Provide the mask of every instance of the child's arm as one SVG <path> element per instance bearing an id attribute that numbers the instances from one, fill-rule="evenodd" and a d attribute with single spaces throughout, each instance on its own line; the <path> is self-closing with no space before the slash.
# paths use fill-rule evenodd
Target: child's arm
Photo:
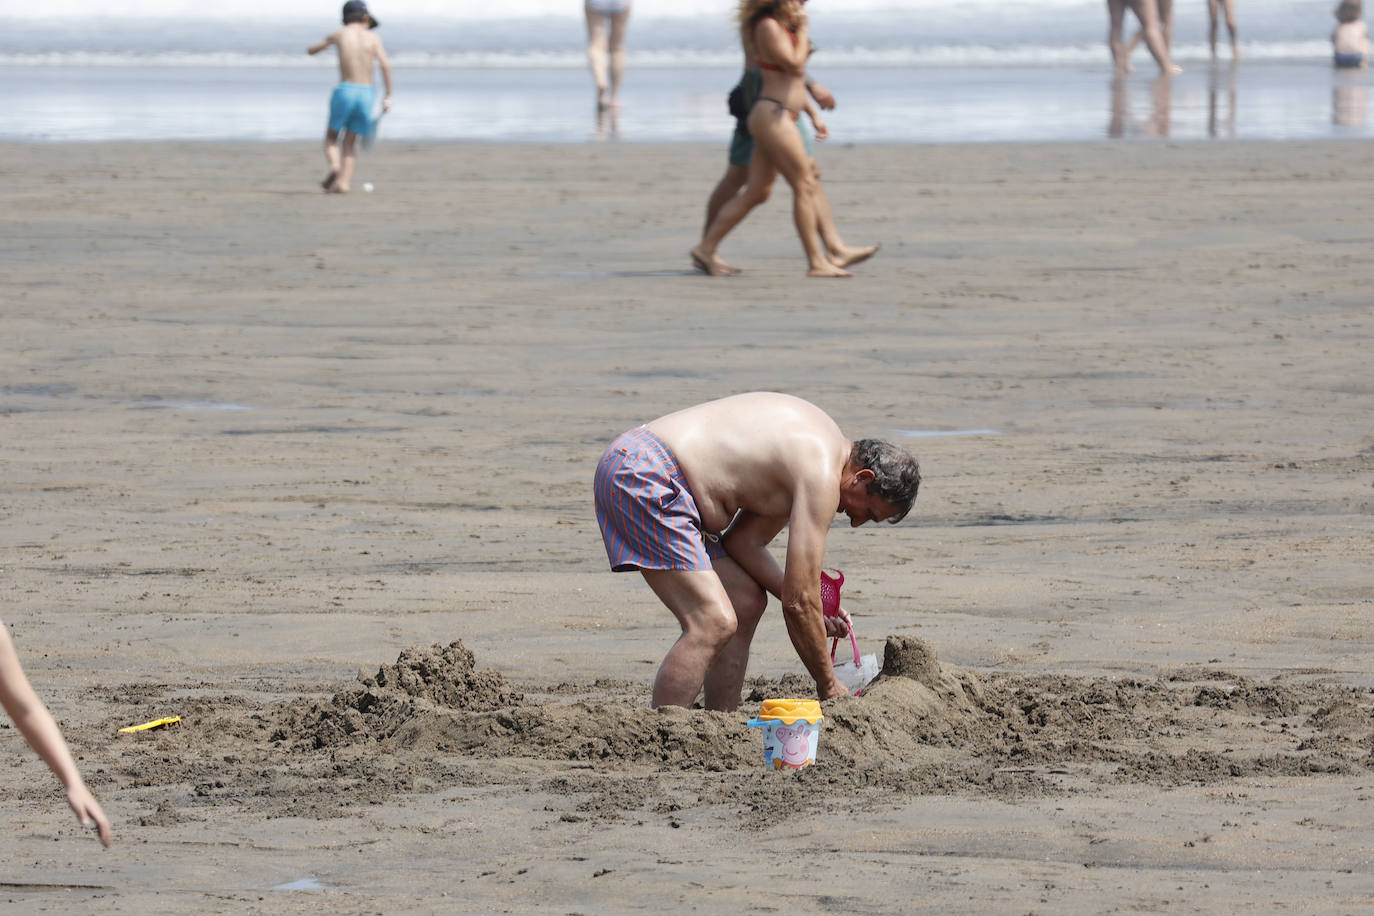
<path id="1" fill-rule="evenodd" d="M 319 42 L 308 47 L 306 52 L 310 55 L 315 55 L 327 49 L 330 45 L 335 43 L 337 33 L 331 33 Z"/>
<path id="2" fill-rule="evenodd" d="M 382 74 L 385 90 L 385 96 L 383 102 L 383 110 L 389 110 L 392 106 L 392 77 L 390 64 L 381 41 L 378 37 L 376 44 L 376 50 L 377 62 Z"/>
<path id="3" fill-rule="evenodd" d="M 68 748 L 54 719 L 34 691 L 23 670 L 7 630 L 0 621 L 0 702 L 28 743 L 66 787 L 68 803 L 84 827 L 97 827 L 102 845 L 109 847 L 111 840 L 111 827 L 101 807 L 85 785 Z"/>

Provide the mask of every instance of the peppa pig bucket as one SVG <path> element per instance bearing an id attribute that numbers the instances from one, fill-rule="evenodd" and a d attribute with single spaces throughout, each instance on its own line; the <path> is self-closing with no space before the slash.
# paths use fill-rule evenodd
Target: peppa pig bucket
<path id="1" fill-rule="evenodd" d="M 818 701 L 799 699 L 765 699 L 762 704 L 759 715 L 748 722 L 748 726 L 762 728 L 764 747 L 764 767 L 770 770 L 795 770 L 811 765 L 816 760 L 821 722 L 824 718 Z"/>

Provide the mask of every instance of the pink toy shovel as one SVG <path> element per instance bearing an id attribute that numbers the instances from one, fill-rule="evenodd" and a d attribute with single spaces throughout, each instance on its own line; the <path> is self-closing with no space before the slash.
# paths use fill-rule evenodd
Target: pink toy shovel
<path id="1" fill-rule="evenodd" d="M 835 570 L 834 578 L 822 570 L 821 575 L 820 589 L 824 617 L 838 617 L 840 604 L 840 589 L 844 581 L 844 576 L 839 570 Z M 849 628 L 849 636 L 853 650 L 855 667 L 859 668 L 862 664 L 852 624 Z M 835 637 L 832 642 L 832 648 L 831 657 L 833 662 L 840 637 Z"/>

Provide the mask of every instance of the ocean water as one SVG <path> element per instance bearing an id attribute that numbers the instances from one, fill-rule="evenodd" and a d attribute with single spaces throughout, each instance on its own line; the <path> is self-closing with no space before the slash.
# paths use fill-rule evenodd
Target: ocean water
<path id="1" fill-rule="evenodd" d="M 1207 46 L 1205 6 L 1179 4 L 1174 53 L 1186 72 L 1160 81 L 1146 52 L 1137 50 L 1134 73 L 1114 80 L 1105 43 L 1107 16 L 1101 0 L 969 0 L 960 4 L 922 0 L 814 2 L 809 5 L 817 50 L 810 69 L 840 100 L 827 118 L 835 143 L 872 143 L 1169 138 L 1303 139 L 1369 136 L 1368 72 L 1334 71 L 1330 65 L 1330 9 L 1309 4 L 1253 0 L 1241 8 L 1242 59 L 1213 61 Z M 372 3 L 395 71 L 396 107 L 383 123 L 381 140 L 725 142 L 731 126 L 723 99 L 738 75 L 740 54 L 728 2 L 637 0 L 630 20 L 628 68 L 620 113 L 597 118 L 585 55 L 585 27 L 578 4 L 561 0 L 515 0 L 499 5 L 396 0 Z M 215 5 L 219 18 L 181 0 L 144 0 L 135 19 L 86 16 L 82 0 L 58 0 L 8 20 L 0 39 L 0 74 L 12 89 L 0 140 L 39 142 L 156 139 L 223 140 L 304 140 L 321 136 L 328 93 L 337 79 L 332 53 L 309 57 L 303 49 L 336 25 L 335 6 L 284 0 L 268 12 L 238 11 L 239 0 Z"/>

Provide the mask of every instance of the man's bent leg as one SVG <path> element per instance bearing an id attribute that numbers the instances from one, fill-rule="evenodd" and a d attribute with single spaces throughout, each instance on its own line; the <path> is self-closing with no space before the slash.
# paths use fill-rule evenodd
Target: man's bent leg
<path id="1" fill-rule="evenodd" d="M 735 634 L 715 658 L 708 671 L 705 683 L 705 705 L 707 709 L 728 712 L 737 710 L 746 672 L 751 642 L 758 623 L 767 607 L 767 594 L 736 562 L 727 556 L 713 560 L 713 566 L 725 589 L 735 613 L 737 623 Z"/>
<path id="2" fill-rule="evenodd" d="M 717 216 L 722 206 L 728 201 L 734 198 L 746 184 L 748 173 L 747 166 L 730 164 L 708 199 L 706 220 L 703 229 L 703 237 Z"/>
<path id="3" fill-rule="evenodd" d="M 736 632 L 736 616 L 726 589 L 715 572 L 708 570 L 657 570 L 641 569 L 641 574 L 654 592 L 677 619 L 683 632 L 666 655 L 655 679 L 652 706 L 690 706 L 695 702 L 713 662 Z"/>

